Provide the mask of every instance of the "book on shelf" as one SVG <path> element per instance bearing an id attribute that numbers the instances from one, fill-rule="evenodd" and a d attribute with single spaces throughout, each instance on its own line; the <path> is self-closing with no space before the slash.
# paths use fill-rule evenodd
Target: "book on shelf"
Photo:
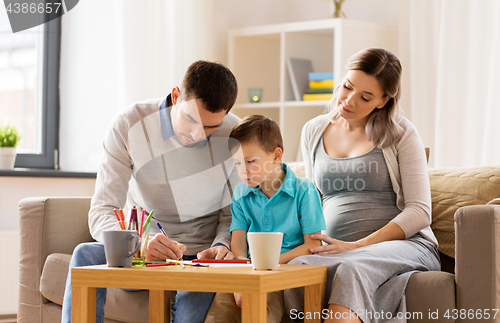
<path id="1" fill-rule="evenodd" d="M 304 94 L 303 99 L 304 101 L 321 100 L 330 100 L 332 96 L 332 93 L 321 93 L 317 94 Z"/>
<path id="2" fill-rule="evenodd" d="M 320 81 L 334 79 L 334 73 L 332 72 L 313 72 L 309 73 L 309 80 L 312 81 Z"/>
<path id="3" fill-rule="evenodd" d="M 287 58 L 286 62 L 289 76 L 295 100 L 298 101 L 302 100 L 302 96 L 305 94 L 309 84 L 309 80 L 308 75 L 313 71 L 312 64 L 311 60 L 305 59 L 291 58 Z"/>
<path id="4" fill-rule="evenodd" d="M 332 78 L 331 80 L 315 81 L 309 81 L 309 88 L 313 89 L 324 88 L 332 88 L 333 90 L 334 85 L 334 81 Z"/>
<path id="5" fill-rule="evenodd" d="M 312 89 L 310 88 L 306 90 L 306 94 L 321 94 L 328 93 L 332 94 L 333 92 L 333 88 L 322 88 Z"/>

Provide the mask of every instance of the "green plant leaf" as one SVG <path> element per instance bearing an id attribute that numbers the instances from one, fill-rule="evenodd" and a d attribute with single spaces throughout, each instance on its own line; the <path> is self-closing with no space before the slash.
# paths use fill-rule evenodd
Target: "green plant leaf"
<path id="1" fill-rule="evenodd" d="M 16 126 L 11 124 L 5 124 L 0 123 L 0 147 L 16 147 L 18 143 L 22 136 L 20 135 Z"/>

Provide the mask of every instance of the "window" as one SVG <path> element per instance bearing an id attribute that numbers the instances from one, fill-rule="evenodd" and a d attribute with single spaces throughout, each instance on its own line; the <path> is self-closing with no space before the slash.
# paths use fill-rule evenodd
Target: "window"
<path id="1" fill-rule="evenodd" d="M 60 30 L 60 18 L 51 21 L 40 26 L 16 33 L 12 33 L 6 11 L 0 11 L 0 121 L 6 123 L 13 123 L 18 127 L 23 137 L 17 147 L 16 167 L 37 168 L 58 168 L 58 159 L 57 154 L 58 146 L 59 94 L 58 90 L 59 76 Z"/>

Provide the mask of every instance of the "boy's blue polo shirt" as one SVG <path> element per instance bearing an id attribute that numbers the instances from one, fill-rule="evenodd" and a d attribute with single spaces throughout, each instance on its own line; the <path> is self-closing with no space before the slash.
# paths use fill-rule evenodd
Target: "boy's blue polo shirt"
<path id="1" fill-rule="evenodd" d="M 284 162 L 281 169 L 287 174 L 280 188 L 269 198 L 257 187 L 251 188 L 244 182 L 235 187 L 231 204 L 232 220 L 230 231 L 237 230 L 244 230 L 248 232 L 283 232 L 283 240 L 281 253 L 287 252 L 303 244 L 304 240 L 303 235 L 321 231 L 326 229 L 319 193 L 313 183 L 308 179 L 296 176 Z"/>

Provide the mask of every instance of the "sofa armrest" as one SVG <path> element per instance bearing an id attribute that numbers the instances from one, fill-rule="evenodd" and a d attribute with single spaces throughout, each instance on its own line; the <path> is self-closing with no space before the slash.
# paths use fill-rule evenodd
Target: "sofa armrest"
<path id="1" fill-rule="evenodd" d="M 41 306 L 46 300 L 39 291 L 40 279 L 44 264 L 48 255 L 54 253 L 62 253 L 71 254 L 78 243 L 93 241 L 88 229 L 88 212 L 90 208 L 90 198 L 57 198 L 40 197 L 23 199 L 19 203 L 20 233 L 19 291 L 18 322 L 41 322 Z"/>
<path id="2" fill-rule="evenodd" d="M 457 309 L 473 310 L 500 309 L 500 206 L 479 205 L 459 208 L 455 214 L 455 226 L 456 264 L 455 271 L 456 275 Z M 498 313 L 495 320 L 481 320 L 481 322 L 500 322 L 500 313 Z M 476 320 L 468 320 L 471 322 Z"/>

